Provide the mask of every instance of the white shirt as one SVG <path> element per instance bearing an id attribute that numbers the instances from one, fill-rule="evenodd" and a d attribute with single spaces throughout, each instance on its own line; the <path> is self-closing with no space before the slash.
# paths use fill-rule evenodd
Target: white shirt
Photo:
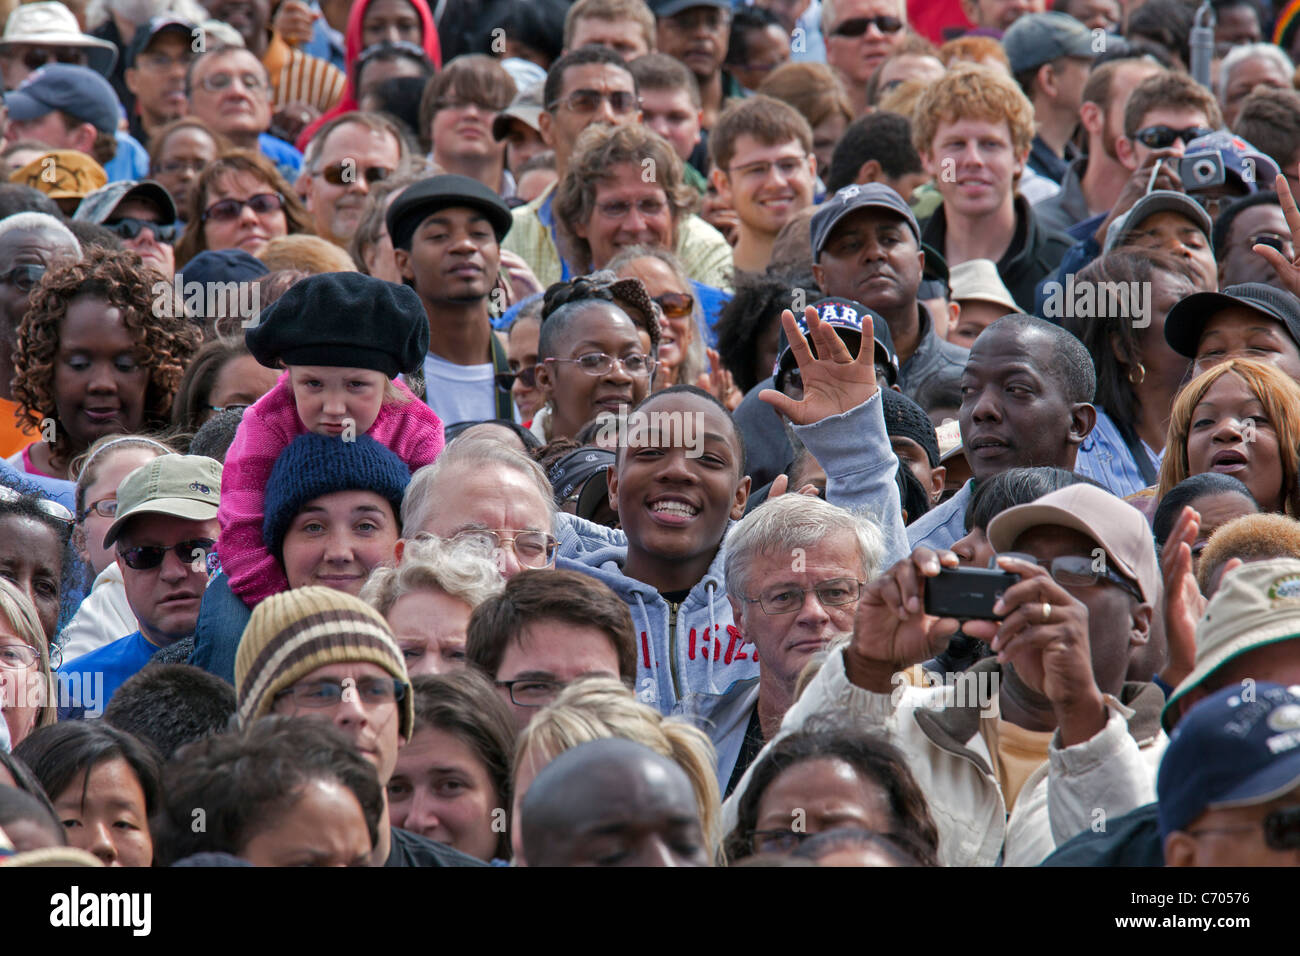
<path id="1" fill-rule="evenodd" d="M 117 562 L 113 560 L 94 580 L 91 591 L 82 602 L 77 611 L 62 633 L 63 660 L 70 661 L 139 630 L 138 622 L 127 601 L 122 574 Z"/>
<path id="2" fill-rule="evenodd" d="M 496 387 L 494 379 L 495 368 L 492 362 L 466 366 L 452 363 L 430 353 L 426 355 L 424 366 L 426 385 L 426 401 L 447 427 L 465 421 L 482 421 L 496 418 Z"/>

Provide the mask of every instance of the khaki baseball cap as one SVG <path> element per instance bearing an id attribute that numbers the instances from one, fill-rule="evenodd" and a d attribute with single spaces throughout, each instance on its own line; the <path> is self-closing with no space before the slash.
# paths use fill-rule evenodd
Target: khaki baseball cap
<path id="1" fill-rule="evenodd" d="M 105 537 L 103 545 L 106 549 L 113 544 L 130 518 L 143 514 L 161 514 L 189 520 L 204 521 L 216 518 L 220 500 L 222 465 L 213 459 L 202 456 L 170 454 L 160 456 L 129 474 L 118 486 L 116 516 Z"/>
<path id="2" fill-rule="evenodd" d="M 1020 309 L 998 273 L 996 263 L 988 259 L 973 259 L 951 267 L 949 277 L 950 299 L 958 302 L 973 300 L 994 303 L 1007 309 L 1008 313 L 1020 313 Z"/>
<path id="3" fill-rule="evenodd" d="M 998 515 L 988 524 L 987 537 L 996 552 L 1011 551 L 1017 538 L 1031 528 L 1047 525 L 1066 527 L 1078 531 L 1097 542 L 1117 571 L 1137 584 L 1144 601 L 1155 606 L 1157 602 L 1160 576 L 1152 534 L 1144 516 L 1133 506 L 1096 486 L 1080 483 L 1055 491 L 1030 503 L 1011 507 Z"/>
<path id="4" fill-rule="evenodd" d="M 1248 563 L 1225 575 L 1197 625 L 1195 662 L 1193 670 L 1170 695 L 1162 714 L 1162 724 L 1169 730 L 1179 710 L 1176 702 L 1231 659 L 1258 647 L 1300 637 L 1300 559 L 1280 558 Z"/>

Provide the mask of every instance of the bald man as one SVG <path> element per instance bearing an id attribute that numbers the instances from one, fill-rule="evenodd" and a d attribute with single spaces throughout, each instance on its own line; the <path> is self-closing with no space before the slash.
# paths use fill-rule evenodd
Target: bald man
<path id="1" fill-rule="evenodd" d="M 698 806 L 688 777 L 678 764 L 637 743 L 617 738 L 590 742 L 562 753 L 543 769 L 529 788 L 521 806 L 524 859 L 529 866 L 590 866 L 669 867 L 710 865 L 709 852 L 699 816 Z"/>

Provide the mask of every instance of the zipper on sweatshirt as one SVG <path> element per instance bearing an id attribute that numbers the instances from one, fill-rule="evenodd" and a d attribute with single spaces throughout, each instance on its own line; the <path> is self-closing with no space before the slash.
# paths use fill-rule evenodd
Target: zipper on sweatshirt
<path id="1" fill-rule="evenodd" d="M 674 703 L 680 703 L 681 699 L 678 680 L 677 667 L 676 640 L 677 632 L 676 626 L 680 604 L 668 602 L 669 614 L 669 654 L 670 674 L 674 697 Z"/>

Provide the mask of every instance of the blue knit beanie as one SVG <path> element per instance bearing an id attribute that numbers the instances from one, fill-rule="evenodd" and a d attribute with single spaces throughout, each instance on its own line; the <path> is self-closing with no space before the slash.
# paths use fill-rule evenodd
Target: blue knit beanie
<path id="1" fill-rule="evenodd" d="M 367 435 L 358 436 L 354 441 L 345 441 L 338 437 L 309 433 L 297 437 L 276 459 L 266 490 L 263 536 L 266 546 L 277 559 L 281 559 L 283 539 L 294 518 L 305 504 L 321 496 L 340 491 L 360 490 L 374 492 L 390 502 L 395 516 L 399 516 L 405 489 L 410 480 L 410 469 L 394 452 Z"/>

